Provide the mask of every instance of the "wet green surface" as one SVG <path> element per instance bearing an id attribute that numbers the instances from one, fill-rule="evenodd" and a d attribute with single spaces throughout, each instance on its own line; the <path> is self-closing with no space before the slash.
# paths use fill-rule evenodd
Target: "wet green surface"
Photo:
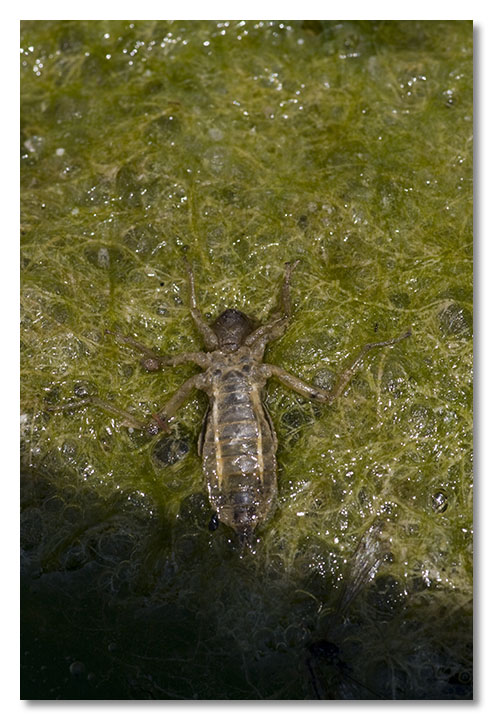
<path id="1" fill-rule="evenodd" d="M 22 502 L 23 587 L 22 692 L 23 698 L 249 699 L 470 698 L 472 690 L 472 24 L 465 22 L 38 22 L 24 22 L 21 41 L 22 119 Z M 285 260 L 302 259 L 293 277 L 294 318 L 288 333 L 268 349 L 267 359 L 325 388 L 365 342 L 386 339 L 413 327 L 413 338 L 370 356 L 346 393 L 333 408 L 313 404 L 271 382 L 267 402 L 279 435 L 279 506 L 275 515 L 258 533 L 255 552 L 242 556 L 228 529 L 207 530 L 211 512 L 195 446 L 207 400 L 197 394 L 183 407 L 171 438 L 150 438 L 129 430 L 94 404 L 58 413 L 48 409 L 94 395 L 141 418 L 149 417 L 194 370 L 191 365 L 150 375 L 139 366 L 138 355 L 103 334 L 110 327 L 169 354 L 201 347 L 190 317 L 183 250 L 196 269 L 199 302 L 210 318 L 231 305 L 264 320 L 277 297 Z"/>

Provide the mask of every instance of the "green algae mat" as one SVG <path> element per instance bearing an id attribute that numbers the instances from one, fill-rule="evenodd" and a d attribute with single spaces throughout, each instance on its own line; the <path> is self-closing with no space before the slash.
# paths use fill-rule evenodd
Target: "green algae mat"
<path id="1" fill-rule="evenodd" d="M 21 243 L 22 697 L 44 699 L 471 699 L 472 684 L 472 23 L 459 21 L 220 21 L 25 21 L 21 27 Z M 365 343 L 382 341 L 412 329 L 410 339 L 369 353 L 348 388 L 331 407 L 304 399 L 271 379 L 265 401 L 278 435 L 279 496 L 275 514 L 258 529 L 251 549 L 240 548 L 229 527 L 210 529 L 211 507 L 196 447 L 208 398 L 197 392 L 180 408 L 169 435 L 151 435 L 126 426 L 114 408 L 146 421 L 196 369 L 190 364 L 149 374 L 139 362 L 139 352 L 104 331 L 113 330 L 167 355 L 203 349 L 190 314 L 185 256 L 195 268 L 198 301 L 208 321 L 230 306 L 264 321 L 277 302 L 285 261 L 301 260 L 292 276 L 293 318 L 286 335 L 269 345 L 265 359 L 327 390 Z"/>

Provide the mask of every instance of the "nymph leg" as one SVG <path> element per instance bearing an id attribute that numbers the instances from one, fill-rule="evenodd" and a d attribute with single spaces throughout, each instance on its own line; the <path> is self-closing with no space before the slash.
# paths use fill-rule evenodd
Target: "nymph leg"
<path id="1" fill-rule="evenodd" d="M 266 377 L 274 376 L 287 387 L 307 398 L 326 403 L 330 403 L 339 397 L 347 386 L 357 370 L 359 364 L 366 354 L 373 349 L 380 347 L 391 346 L 412 335 L 410 329 L 400 336 L 391 340 L 366 344 L 348 368 L 343 371 L 339 377 L 334 387 L 331 391 L 326 391 L 309 384 L 280 367 L 273 365 L 263 364 L 262 369 Z"/>
<path id="2" fill-rule="evenodd" d="M 218 340 L 216 335 L 212 329 L 205 320 L 197 304 L 195 289 L 195 281 L 192 267 L 186 259 L 187 272 L 189 277 L 190 299 L 190 304 L 191 314 L 197 328 L 203 338 L 207 350 L 213 350 L 217 348 L 218 344 Z"/>
<path id="3" fill-rule="evenodd" d="M 251 333 L 244 343 L 251 347 L 261 357 L 267 343 L 280 337 L 284 334 L 291 318 L 291 307 L 290 284 L 291 274 L 298 264 L 300 260 L 297 260 L 292 263 L 285 263 L 285 273 L 281 291 L 280 308 L 273 314 L 268 322 Z"/>
<path id="4" fill-rule="evenodd" d="M 145 346 L 130 336 L 123 336 L 122 334 L 108 330 L 104 333 L 113 335 L 119 342 L 135 348 L 144 354 L 140 361 L 142 365 L 146 370 L 151 372 L 159 370 L 164 367 L 175 366 L 188 363 L 194 363 L 202 367 L 208 367 L 208 362 L 207 353 L 199 352 L 192 352 L 182 353 L 172 357 L 158 355 L 155 351 Z"/>

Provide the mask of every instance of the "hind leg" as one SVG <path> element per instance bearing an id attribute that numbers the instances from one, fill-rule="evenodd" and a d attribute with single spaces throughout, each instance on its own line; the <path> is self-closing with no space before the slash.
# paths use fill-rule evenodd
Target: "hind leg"
<path id="1" fill-rule="evenodd" d="M 329 394 L 329 399 L 325 402 L 330 402 L 338 398 L 350 382 L 357 370 L 360 363 L 367 353 L 376 348 L 390 346 L 392 346 L 407 338 L 413 333 L 410 329 L 400 336 L 389 340 L 365 344 L 360 352 L 348 368 L 343 371 L 339 377 L 333 389 Z"/>
<path id="2" fill-rule="evenodd" d="M 54 412 L 61 412 L 67 410 L 74 410 L 91 405 L 95 405 L 102 409 L 110 415 L 121 418 L 121 425 L 136 429 L 149 429 L 149 424 L 139 419 L 130 413 L 107 402 L 95 395 L 92 395 L 80 400 L 57 406 L 48 406 L 47 410 Z"/>
<path id="3" fill-rule="evenodd" d="M 326 403 L 331 403 L 340 396 L 351 380 L 356 372 L 361 361 L 370 350 L 380 347 L 392 346 L 410 336 L 412 331 L 410 329 L 400 336 L 391 340 L 371 343 L 365 345 L 349 367 L 344 370 L 339 377 L 333 389 L 329 392 L 311 385 L 280 367 L 267 364 L 261 365 L 266 378 L 274 376 L 287 387 L 307 398 Z"/>

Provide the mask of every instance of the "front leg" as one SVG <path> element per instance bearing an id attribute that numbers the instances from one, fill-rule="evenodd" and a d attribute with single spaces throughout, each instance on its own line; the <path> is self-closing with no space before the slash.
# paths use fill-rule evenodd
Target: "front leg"
<path id="1" fill-rule="evenodd" d="M 297 260 L 292 263 L 285 263 L 285 274 L 281 292 L 280 304 L 280 308 L 273 314 L 268 322 L 251 333 L 245 341 L 245 345 L 250 346 L 257 357 L 262 358 L 267 343 L 282 336 L 288 327 L 291 317 L 291 307 L 290 286 L 291 274 L 298 264 L 300 260 Z"/>
<path id="2" fill-rule="evenodd" d="M 207 350 L 215 350 L 218 346 L 218 339 L 214 331 L 206 322 L 198 306 L 195 289 L 195 280 L 192 268 L 188 260 L 185 260 L 186 267 L 189 279 L 190 305 L 190 311 L 195 324 L 198 330 L 202 336 Z"/>
<path id="3" fill-rule="evenodd" d="M 359 364 L 366 354 L 373 349 L 380 347 L 391 346 L 403 340 L 411 335 L 411 329 L 400 336 L 390 340 L 366 344 L 348 368 L 343 371 L 339 377 L 333 389 L 328 392 L 320 388 L 317 388 L 309 384 L 280 367 L 274 365 L 262 364 L 262 370 L 266 378 L 274 376 L 287 387 L 307 398 L 326 403 L 330 403 L 339 397 L 347 386 L 357 370 Z"/>
<path id="4" fill-rule="evenodd" d="M 162 356 L 158 354 L 153 350 L 142 344 L 130 336 L 125 336 L 119 333 L 105 329 L 105 334 L 111 334 L 121 343 L 135 348 L 144 354 L 141 360 L 141 364 L 147 371 L 152 372 L 157 371 L 165 367 L 173 366 L 189 363 L 193 363 L 205 368 L 209 366 L 208 354 L 203 352 L 188 352 L 169 357 L 170 356 Z"/>

